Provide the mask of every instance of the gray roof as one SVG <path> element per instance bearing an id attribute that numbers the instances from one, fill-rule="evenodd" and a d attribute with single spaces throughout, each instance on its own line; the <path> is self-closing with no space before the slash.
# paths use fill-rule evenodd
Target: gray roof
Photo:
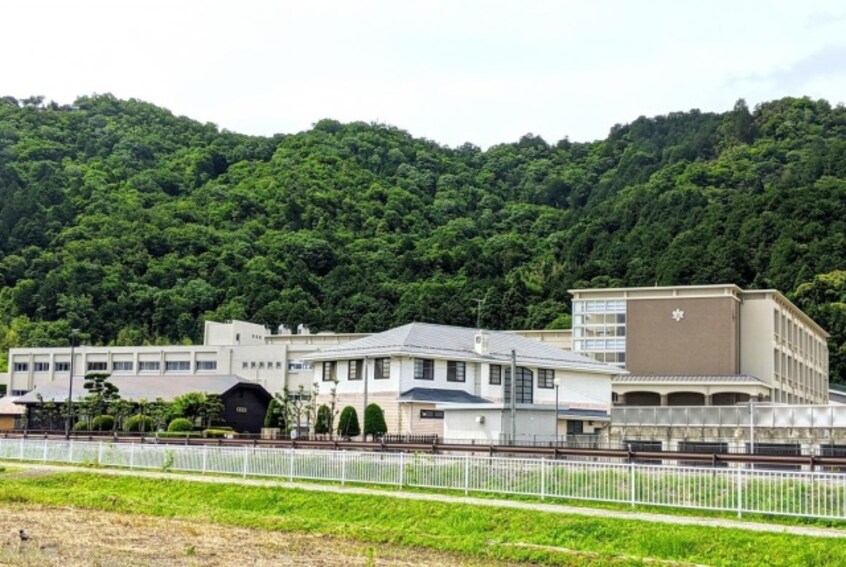
<path id="1" fill-rule="evenodd" d="M 756 377 L 744 374 L 736 375 L 707 375 L 699 376 L 677 375 L 637 375 L 628 374 L 624 375 L 618 375 L 612 378 L 612 383 L 617 384 L 626 384 L 630 383 L 645 384 L 672 384 L 676 383 L 687 384 L 760 384 L 764 382 Z"/>
<path id="2" fill-rule="evenodd" d="M 436 403 L 490 403 L 488 400 L 471 394 L 462 390 L 458 390 L 415 387 L 400 394 L 399 401 L 431 402 Z"/>
<path id="3" fill-rule="evenodd" d="M 488 355 L 478 355 L 473 348 L 478 329 L 423 323 L 412 323 L 340 345 L 325 348 L 301 358 L 312 361 L 394 356 L 398 355 L 506 364 L 510 361 L 511 351 L 515 350 L 518 364 L 548 368 L 611 374 L 620 374 L 620 369 L 594 360 L 588 357 L 570 352 L 533 339 L 502 331 L 485 331 L 490 337 L 490 351 Z"/>
<path id="4" fill-rule="evenodd" d="M 263 389 L 258 383 L 232 375 L 195 375 L 177 376 L 147 375 L 133 376 L 112 375 L 109 381 L 118 387 L 120 398 L 129 401 L 138 401 L 143 400 L 154 401 L 159 398 L 165 401 L 170 401 L 179 396 L 192 392 L 201 392 L 209 394 L 223 394 L 239 384 L 244 384 Z M 39 386 L 14 402 L 20 404 L 37 404 L 39 393 L 45 401 L 66 402 L 68 394 L 68 381 L 59 380 Z M 88 393 L 83 386 L 85 379 L 81 377 L 73 377 L 73 401 L 78 402 L 87 397 Z"/>
<path id="5" fill-rule="evenodd" d="M 8 397 L 3 397 L 0 401 L 0 415 L 21 415 L 25 412 L 25 408 L 15 403 L 18 398 Z"/>

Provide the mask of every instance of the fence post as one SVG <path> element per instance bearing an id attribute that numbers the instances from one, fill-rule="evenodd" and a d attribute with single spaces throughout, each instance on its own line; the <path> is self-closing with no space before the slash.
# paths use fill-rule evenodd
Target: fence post
<path id="1" fill-rule="evenodd" d="M 405 451 L 399 453 L 400 460 L 399 477 L 399 486 L 402 487 L 404 486 L 405 466 Z"/>
<path id="2" fill-rule="evenodd" d="M 19 456 L 19 460 L 22 461 L 24 460 L 24 438 L 22 437 L 20 441 Z"/>
<path id="3" fill-rule="evenodd" d="M 248 474 L 249 452 L 249 446 L 244 445 L 244 461 L 243 478 L 246 478 Z"/>
<path id="4" fill-rule="evenodd" d="M 342 451 L 341 453 L 342 467 L 341 484 L 343 485 L 345 484 L 346 476 L 346 451 Z"/>
<path id="5" fill-rule="evenodd" d="M 74 445 L 73 441 L 68 441 L 68 457 L 67 462 L 69 463 L 73 463 L 73 449 Z"/>
<path id="6" fill-rule="evenodd" d="M 737 514 L 738 518 L 742 518 L 742 469 L 738 467 L 737 472 L 737 485 L 736 489 L 737 507 Z"/>
<path id="7" fill-rule="evenodd" d="M 546 469 L 546 458 L 541 458 L 540 463 L 540 491 L 541 499 L 545 501 L 545 497 L 546 489 L 545 491 Z"/>
<path id="8" fill-rule="evenodd" d="M 131 442 L 130 443 L 130 458 L 129 465 L 130 469 L 134 469 L 134 461 L 135 447 L 135 443 Z"/>
<path id="9" fill-rule="evenodd" d="M 98 453 L 97 464 L 101 466 L 102 466 L 103 458 L 103 442 L 99 440 L 98 445 Z"/>
<path id="10" fill-rule="evenodd" d="M 465 454 L 464 473 L 464 491 L 465 495 L 469 494 L 469 462 L 470 454 Z"/>
<path id="11" fill-rule="evenodd" d="M 45 438 L 43 442 L 44 443 L 43 450 L 43 462 L 45 463 L 47 462 L 48 446 L 48 440 Z"/>
<path id="12" fill-rule="evenodd" d="M 202 452 L 202 474 L 205 475 L 207 471 L 208 445 L 203 445 Z"/>
<path id="13" fill-rule="evenodd" d="M 294 460 L 295 456 L 293 447 L 292 447 L 289 452 L 289 482 L 293 482 L 294 464 Z"/>
<path id="14" fill-rule="evenodd" d="M 630 503 L 632 508 L 635 508 L 636 504 L 636 484 L 635 465 L 634 461 L 629 463 L 630 471 Z"/>

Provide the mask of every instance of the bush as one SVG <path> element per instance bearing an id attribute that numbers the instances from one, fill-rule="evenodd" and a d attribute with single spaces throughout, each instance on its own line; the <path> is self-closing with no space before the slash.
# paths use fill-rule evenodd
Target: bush
<path id="1" fill-rule="evenodd" d="M 320 434 L 327 434 L 331 432 L 331 427 L 330 423 L 331 419 L 331 410 L 326 404 L 319 406 L 317 413 L 315 427 L 315 433 Z"/>
<path id="2" fill-rule="evenodd" d="M 358 436 L 361 432 L 356 410 L 351 406 L 346 406 L 342 411 L 340 415 L 337 431 L 339 435 L 346 437 L 353 437 Z"/>
<path id="3" fill-rule="evenodd" d="M 151 417 L 138 414 L 136 414 L 125 420 L 123 430 L 129 432 L 150 432 L 155 431 L 155 421 Z"/>
<path id="4" fill-rule="evenodd" d="M 376 436 L 387 433 L 387 426 L 384 417 L 384 413 L 380 406 L 374 403 L 370 403 L 365 409 L 364 424 L 364 434 Z"/>
<path id="5" fill-rule="evenodd" d="M 115 421 L 114 417 L 109 415 L 102 415 L 96 417 L 91 421 L 90 425 L 92 431 L 110 431 L 114 429 Z"/>
<path id="6" fill-rule="evenodd" d="M 179 431 L 175 432 L 157 432 L 156 436 L 160 438 L 181 438 L 183 439 L 187 437 L 201 437 L 202 432 L 196 431 Z"/>
<path id="7" fill-rule="evenodd" d="M 232 435 L 233 433 L 231 429 L 227 430 L 227 429 L 211 428 L 203 431 L 202 436 L 206 438 L 224 438 L 228 435 Z"/>
<path id="8" fill-rule="evenodd" d="M 89 422 L 85 421 L 79 421 L 74 425 L 73 430 L 76 431 L 91 431 L 91 427 Z"/>
<path id="9" fill-rule="evenodd" d="M 191 421 L 185 418 L 175 418 L 169 423 L 167 431 L 170 432 L 190 432 L 194 430 L 194 427 Z"/>

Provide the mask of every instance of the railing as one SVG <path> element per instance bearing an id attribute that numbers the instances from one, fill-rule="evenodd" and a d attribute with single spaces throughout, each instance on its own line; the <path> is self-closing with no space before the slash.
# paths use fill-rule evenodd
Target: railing
<path id="1" fill-rule="evenodd" d="M 755 404 L 752 411 L 748 404 L 735 406 L 619 406 L 611 409 L 611 422 L 613 426 L 633 426 L 700 427 L 748 427 L 753 416 L 756 427 L 777 428 L 839 428 L 846 427 L 846 406 L 826 405 L 777 405 Z"/>
<path id="2" fill-rule="evenodd" d="M 730 511 L 738 514 L 752 513 L 846 519 L 846 475 L 821 472 L 797 472 L 767 471 L 739 468 L 702 468 L 630 463 L 606 463 L 530 458 L 483 457 L 471 455 L 451 455 L 287 449 L 269 449 L 251 446 L 234 447 L 165 445 L 21 439 L 0 439 L 0 459 L 57 463 L 90 464 L 128 468 L 269 477 L 403 486 L 501 494 L 515 494 L 554 498 L 624 503 L 632 506 L 643 505 Z"/>

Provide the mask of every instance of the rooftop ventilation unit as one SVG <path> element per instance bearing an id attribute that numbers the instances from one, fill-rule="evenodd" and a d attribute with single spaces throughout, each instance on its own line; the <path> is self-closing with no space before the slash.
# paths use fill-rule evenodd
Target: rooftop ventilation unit
<path id="1" fill-rule="evenodd" d="M 474 349 L 476 353 L 482 356 L 487 356 L 490 352 L 490 335 L 483 331 L 479 331 L 474 337 Z"/>

